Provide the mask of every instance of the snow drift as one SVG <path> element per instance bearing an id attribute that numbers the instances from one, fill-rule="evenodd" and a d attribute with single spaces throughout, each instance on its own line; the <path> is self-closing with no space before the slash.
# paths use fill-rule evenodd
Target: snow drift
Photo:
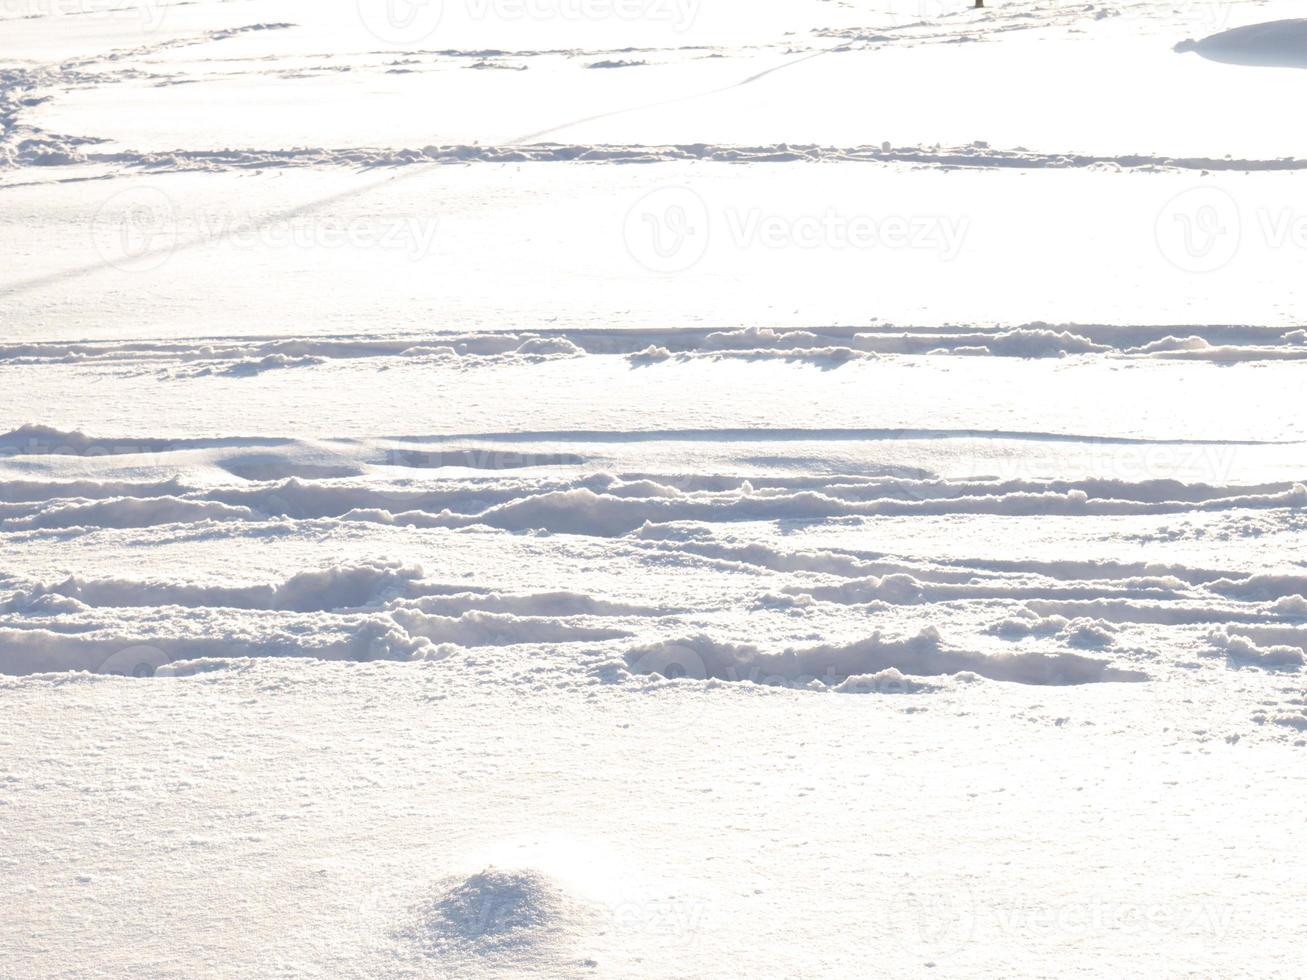
<path id="1" fill-rule="evenodd" d="M 1210 60 L 1230 64 L 1258 67 L 1307 68 L 1307 19 L 1291 19 L 1257 24 L 1236 28 L 1198 40 L 1185 40 L 1175 47 L 1176 52 L 1195 52 Z"/>

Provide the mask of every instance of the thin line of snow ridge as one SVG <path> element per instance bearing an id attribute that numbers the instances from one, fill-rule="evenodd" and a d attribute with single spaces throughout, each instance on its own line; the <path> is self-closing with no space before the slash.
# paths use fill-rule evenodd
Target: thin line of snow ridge
<path id="1" fill-rule="evenodd" d="M 1027 150 L 993 148 L 985 143 L 945 147 L 870 145 L 841 146 L 782 142 L 771 144 L 569 144 L 542 142 L 498 145 L 468 144 L 430 145 L 414 148 L 360 147 L 273 149 L 80 152 L 71 160 L 16 157 L 16 162 L 32 165 L 79 162 L 108 164 L 159 171 L 267 169 L 278 167 L 398 167 L 425 164 L 512 164 L 535 163 L 643 164 L 688 161 L 740 164 L 792 163 L 849 163 L 894 164 L 950 169 L 1101 169 L 1131 171 L 1277 172 L 1307 170 L 1307 160 L 1291 157 L 1272 159 L 1173 156 L 1150 154 L 1103 155 L 1080 153 L 1043 153 Z"/>
<path id="2" fill-rule="evenodd" d="M 1037 322 L 1012 327 L 970 325 L 922 327 L 887 324 L 859 327 L 597 330 L 574 329 L 469 333 L 437 331 L 399 336 L 208 338 L 181 341 L 51 342 L 12 342 L 0 345 L 0 364 L 97 363 L 153 367 L 181 376 L 251 377 L 275 369 L 308 368 L 339 360 L 390 358 L 472 367 L 539 363 L 588 355 L 625 356 L 633 366 L 645 367 L 673 360 L 734 358 L 812 361 L 831 367 L 884 355 L 953 355 L 1040 358 L 1099 355 L 1117 357 L 1227 362 L 1307 359 L 1307 330 L 1260 326 L 1214 325 L 1145 326 L 1078 324 L 1053 325 Z"/>
<path id="3" fill-rule="evenodd" d="M 1299 482 L 1250 487 L 1188 486 L 1169 479 L 1144 481 L 928 480 L 894 477 L 843 478 L 826 487 L 776 485 L 760 489 L 746 479 L 729 491 L 681 490 L 675 486 L 599 473 L 576 479 L 558 479 L 525 485 L 451 482 L 421 489 L 385 488 L 345 481 L 288 480 L 245 487 L 213 487 L 147 496 L 128 495 L 89 500 L 75 497 L 0 503 L 0 532 L 76 528 L 138 528 L 203 521 L 260 522 L 285 518 L 455 529 L 478 525 L 512 531 L 534 530 L 613 538 L 636 531 L 647 525 L 682 521 L 723 522 L 816 521 L 850 517 L 968 515 L 1049 516 L 1110 516 L 1307 508 L 1307 486 Z"/>

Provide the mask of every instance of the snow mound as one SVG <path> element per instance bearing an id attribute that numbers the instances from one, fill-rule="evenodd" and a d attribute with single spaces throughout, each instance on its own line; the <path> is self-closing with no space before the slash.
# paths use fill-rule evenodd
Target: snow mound
<path id="1" fill-rule="evenodd" d="M 939 690 L 940 685 L 909 678 L 897 669 L 891 668 L 872 674 L 850 676 L 832 689 L 838 693 L 912 694 L 927 693 Z"/>
<path id="2" fill-rule="evenodd" d="M 1222 32 L 1197 41 L 1190 39 L 1176 45 L 1175 50 L 1180 53 L 1192 51 L 1210 60 L 1230 64 L 1259 67 L 1307 68 L 1307 19 L 1290 19 L 1250 25 Z"/>
<path id="3" fill-rule="evenodd" d="M 1109 622 L 1087 617 L 1069 618 L 1059 614 L 1043 617 L 1027 609 L 990 626 L 986 632 L 1007 640 L 1015 641 L 1033 637 L 1043 638 L 1055 637 L 1073 648 L 1084 649 L 1102 649 L 1114 645 L 1117 628 Z"/>
<path id="4" fill-rule="evenodd" d="M 233 377 L 253 377 L 268 371 L 291 368 L 315 366 L 325 363 L 325 359 L 312 356 L 293 357 L 280 354 L 272 354 L 258 359 L 234 361 L 218 373 Z"/>
<path id="5" fill-rule="evenodd" d="M 1302 595 L 1289 595 L 1281 598 L 1272 603 L 1269 611 L 1275 614 L 1291 618 L 1307 618 L 1307 599 Z"/>
<path id="6" fill-rule="evenodd" d="M 444 961 L 452 970 L 448 975 L 465 975 L 453 967 L 458 961 L 478 960 L 498 971 L 511 971 L 515 964 L 525 968 L 553 962 L 561 966 L 567 950 L 574 945 L 582 917 L 578 907 L 550 877 L 534 869 L 503 869 L 491 867 L 444 887 L 418 906 L 412 925 L 398 933 L 398 938 L 424 958 Z"/>

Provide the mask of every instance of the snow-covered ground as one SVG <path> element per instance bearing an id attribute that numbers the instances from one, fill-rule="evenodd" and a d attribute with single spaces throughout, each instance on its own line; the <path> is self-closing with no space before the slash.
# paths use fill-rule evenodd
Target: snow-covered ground
<path id="1" fill-rule="evenodd" d="M 1294 110 L 1307 90 L 1307 24 L 1288 0 L 1213 3 L 912 0 L 332 0 L 0 0 L 0 977 L 1302 976 L 1307 906 L 1307 323 L 1307 158 Z"/>

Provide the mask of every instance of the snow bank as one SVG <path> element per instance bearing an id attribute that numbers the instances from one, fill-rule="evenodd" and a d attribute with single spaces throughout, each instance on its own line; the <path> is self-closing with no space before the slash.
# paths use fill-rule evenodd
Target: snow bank
<path id="1" fill-rule="evenodd" d="M 1000 332 L 981 346 L 959 346 L 939 348 L 937 353 L 976 354 L 1032 358 L 1056 357 L 1071 354 L 1104 353 L 1110 348 L 1068 331 L 1057 331 L 1042 329 L 1020 329 Z"/>
<path id="2" fill-rule="evenodd" d="M 1055 637 L 1071 647 L 1079 649 L 1103 649 L 1114 645 L 1117 627 L 1103 620 L 1084 617 L 1072 619 L 1059 615 L 1041 617 L 1027 608 L 1021 611 L 1017 616 L 999 621 L 988 628 L 988 633 L 1010 640 L 1019 640 L 1031 637 Z"/>
<path id="3" fill-rule="evenodd" d="M 1177 589 L 1164 586 L 1158 579 L 1118 580 L 1115 584 L 1091 583 L 1069 585 L 1051 583 L 1013 584 L 1007 581 L 969 582 L 963 584 L 925 582 L 910 574 L 899 572 L 882 576 L 851 580 L 830 586 L 785 586 L 783 590 L 787 594 L 829 602 L 852 604 L 880 602 L 900 605 L 968 599 L 1050 599 L 1056 597 L 1075 599 L 1094 599 L 1106 596 L 1178 597 Z"/>
<path id="4" fill-rule="evenodd" d="M 0 526 L 7 530 L 66 529 L 90 527 L 140 528 L 179 523 L 194 524 L 209 521 L 253 520 L 257 517 L 250 508 L 229 506 L 215 501 L 196 500 L 170 496 L 142 498 L 133 496 L 86 503 L 76 502 L 55 502 L 32 513 L 15 513 L 12 505 L 0 506 Z"/>
<path id="5" fill-rule="evenodd" d="M 1307 595 L 1307 576 L 1288 574 L 1261 574 L 1239 579 L 1222 578 L 1208 584 L 1207 589 L 1218 594 L 1249 601 L 1269 601 L 1289 597 Z"/>
<path id="6" fill-rule="evenodd" d="M 96 620 L 87 615 L 88 608 L 71 599 L 45 596 L 26 603 L 0 602 L 0 612 L 37 618 L 12 623 L 22 628 L 0 628 L 0 674 L 19 675 L 65 671 L 152 676 L 164 665 L 193 661 L 293 657 L 326 660 L 373 661 L 441 660 L 468 649 L 526 644 L 560 644 L 630 639 L 632 631 L 558 616 L 529 616 L 471 611 L 455 616 L 434 616 L 403 607 L 366 613 L 322 612 L 269 621 L 213 615 L 197 616 L 195 622 L 169 617 L 154 609 L 143 622 L 128 619 Z M 326 595 L 309 599 L 304 605 L 325 605 L 332 600 Z M 60 616 L 75 617 L 61 623 Z"/>
<path id="7" fill-rule="evenodd" d="M 631 626 L 668 613 L 660 608 L 597 598 L 580 592 L 512 593 L 427 581 L 420 566 L 377 560 L 341 564 L 297 573 L 279 582 L 231 586 L 170 581 L 72 577 L 48 584 L 0 577 L 0 613 L 6 618 L 0 633 L 0 675 L 71 670 L 152 675 L 163 665 L 194 661 L 273 657 L 297 657 L 330 660 L 437 660 L 475 648 L 608 641 L 632 638 Z"/>
<path id="8" fill-rule="evenodd" d="M 408 600 L 399 600 L 393 605 L 399 608 L 412 608 L 424 613 L 442 616 L 457 616 L 470 611 L 505 613 L 521 616 L 639 616 L 662 615 L 675 611 L 641 604 L 612 601 L 569 590 L 559 590 L 545 593 L 515 594 L 496 592 L 452 592 L 448 594 L 430 595 Z M 410 587 L 410 593 L 416 590 Z"/>
<path id="9" fill-rule="evenodd" d="M 86 579 L 71 577 L 59 583 L 37 585 L 22 591 L 30 600 L 45 595 L 65 596 L 88 606 L 129 607 L 164 606 L 205 607 L 305 612 L 351 609 L 374 605 L 386 598 L 407 594 L 423 574 L 420 567 L 391 562 L 361 562 L 299 573 L 282 582 L 234 587 L 123 579 Z"/>
<path id="10" fill-rule="evenodd" d="M 719 680 L 802 687 L 812 686 L 815 682 L 833 689 L 849 679 L 893 669 L 905 674 L 925 676 L 970 673 L 995 680 L 1034 685 L 1073 685 L 1113 681 L 1138 681 L 1148 679 L 1142 672 L 1112 668 L 1108 662 L 1072 654 L 985 654 L 944 649 L 937 631 L 930 627 L 911 639 L 885 640 L 879 634 L 851 644 L 786 649 L 780 652 L 765 652 L 754 646 L 721 642 L 704 635 L 638 647 L 626 653 L 626 663 L 632 673 Z"/>
<path id="11" fill-rule="evenodd" d="M 1194 600 L 1166 602 L 1152 600 L 1104 599 L 1089 600 L 1053 600 L 1031 599 L 1026 602 L 1027 609 L 1038 616 L 1067 618 L 1088 617 L 1111 623 L 1128 623 L 1175 626 L 1220 623 L 1264 618 L 1259 613 L 1228 604 L 1221 606 Z"/>
<path id="12" fill-rule="evenodd" d="M 449 644 L 462 647 L 485 646 L 502 646 L 530 643 L 563 643 L 583 641 L 599 641 L 627 638 L 632 635 L 628 630 L 578 625 L 560 621 L 553 616 L 529 617 L 473 611 L 455 617 L 433 616 L 412 610 L 400 609 L 391 613 L 392 618 L 412 636 L 425 638 L 439 644 Z"/>
<path id="13" fill-rule="evenodd" d="M 474 515 L 403 513 L 391 514 L 354 512 L 352 517 L 420 526 L 463 526 L 474 523 L 509 530 L 541 529 L 559 533 L 617 536 L 636 531 L 649 522 L 819 520 L 845 516 L 979 514 L 1018 516 L 1047 515 L 1112 515 L 1178 513 L 1192 510 L 1263 509 L 1307 506 L 1307 486 L 1295 484 L 1273 493 L 1215 492 L 1211 499 L 1195 504 L 1175 500 L 1129 499 L 1093 497 L 1078 486 L 1064 490 L 996 488 L 999 492 L 953 497 L 937 497 L 922 487 L 923 500 L 898 499 L 893 490 L 879 499 L 851 502 L 811 491 L 762 495 L 748 492 L 712 499 L 678 497 L 626 498 L 582 488 L 548 492 L 493 507 Z"/>
<path id="14" fill-rule="evenodd" d="M 0 363 L 59 363 L 131 365 L 180 377 L 255 377 L 269 370 L 308 369 L 337 360 L 382 359 L 472 368 L 511 364 L 535 364 L 590 355 L 624 356 L 633 367 L 696 359 L 789 360 L 833 365 L 870 360 L 877 355 L 982 355 L 1023 358 L 1090 356 L 1202 360 L 1220 363 L 1307 358 L 1300 331 L 1244 326 L 1189 325 L 1164 327 L 1032 323 L 1004 328 L 973 325 L 937 328 L 891 325 L 789 329 L 760 328 L 656 330 L 567 329 L 493 332 L 434 331 L 404 336 L 221 338 L 189 341 L 49 342 L 0 344 Z M 47 441 L 61 433 L 32 426 L 28 436 Z"/>
<path id="15" fill-rule="evenodd" d="M 209 171 L 309 167 L 379 168 L 428 165 L 533 164 L 642 165 L 683 161 L 696 161 L 746 165 L 850 163 L 901 164 L 950 170 L 1100 169 L 1154 171 L 1289 171 L 1307 169 L 1307 160 L 1128 154 L 1047 153 L 1021 149 L 1004 149 L 972 144 L 951 146 L 829 145 L 784 143 L 762 144 L 562 144 L 547 142 L 522 142 L 506 144 L 456 144 L 415 147 L 310 147 L 291 149 L 132 151 L 99 152 L 79 150 L 85 161 L 144 169 L 158 173 L 199 170 Z"/>
<path id="16" fill-rule="evenodd" d="M 0 629 L 0 674 L 19 675 L 71 671 L 146 677 L 159 673 L 162 666 L 181 661 L 290 657 L 351 661 L 441 659 L 446 655 L 428 639 L 411 635 L 387 616 L 374 615 L 333 622 L 318 620 L 290 628 L 266 630 L 254 636 L 242 628 L 200 636 L 185 634 L 165 624 L 151 624 L 133 633 L 121 627 L 78 632 L 57 632 L 49 628 Z"/>
<path id="17" fill-rule="evenodd" d="M 49 500 L 74 498 L 87 499 L 104 499 L 131 496 L 145 499 L 161 497 L 174 497 L 185 490 L 177 478 L 167 480 L 155 482 L 101 481 L 93 480 L 55 481 L 0 481 L 0 503 L 36 503 Z"/>
<path id="18" fill-rule="evenodd" d="M 1232 631 L 1228 627 L 1225 631 L 1212 634 L 1211 639 L 1214 649 L 1224 653 L 1232 661 L 1260 666 L 1265 668 L 1294 669 L 1302 667 L 1306 658 L 1303 648 L 1285 645 L 1260 646 L 1249 637 Z"/>
<path id="19" fill-rule="evenodd" d="M 96 439 L 78 430 L 66 431 L 40 424 L 28 424 L 0 435 L 0 456 L 106 456 L 164 452 L 172 445 L 169 441 L 151 438 L 135 439 Z"/>
<path id="20" fill-rule="evenodd" d="M 571 480 L 439 485 L 431 489 L 395 489 L 368 483 L 323 482 L 295 479 L 246 487 L 217 487 L 156 495 L 84 500 L 78 498 L 0 502 L 0 528 L 13 530 L 107 527 L 136 528 L 183 522 L 265 521 L 273 518 L 316 519 L 425 528 L 485 526 L 510 531 L 535 530 L 612 538 L 642 531 L 649 524 L 802 521 L 881 516 L 1010 515 L 1112 516 L 1300 508 L 1307 506 L 1307 487 L 1298 483 L 1249 487 L 1185 484 L 1169 480 L 1141 481 L 919 480 L 888 477 L 811 479 L 799 478 L 790 485 L 774 479 L 765 489 L 737 479 L 733 490 L 684 490 L 655 479 L 624 480 L 611 474 L 598 473 Z M 1305 591 L 1298 579 L 1266 599 Z M 1146 591 L 1165 591 L 1153 582 Z"/>
<path id="21" fill-rule="evenodd" d="M 1285 595 L 1271 603 L 1269 611 L 1273 614 L 1291 618 L 1307 618 L 1307 599 L 1301 594 Z"/>
<path id="22" fill-rule="evenodd" d="M 578 617 L 664 616 L 677 610 L 598 598 L 582 593 L 564 590 L 542 593 L 508 593 L 490 590 L 470 591 L 466 584 L 447 585 L 425 580 L 420 567 L 387 562 L 362 562 L 297 573 L 283 582 L 242 586 L 223 586 L 118 578 L 89 579 L 74 576 L 55 583 L 24 583 L 0 580 L 0 611 L 37 615 L 46 610 L 124 609 L 154 607 L 171 607 L 305 613 L 320 612 L 345 613 L 361 609 L 378 608 L 457 619 L 469 613 L 495 613 L 508 616 L 569 618 Z"/>

